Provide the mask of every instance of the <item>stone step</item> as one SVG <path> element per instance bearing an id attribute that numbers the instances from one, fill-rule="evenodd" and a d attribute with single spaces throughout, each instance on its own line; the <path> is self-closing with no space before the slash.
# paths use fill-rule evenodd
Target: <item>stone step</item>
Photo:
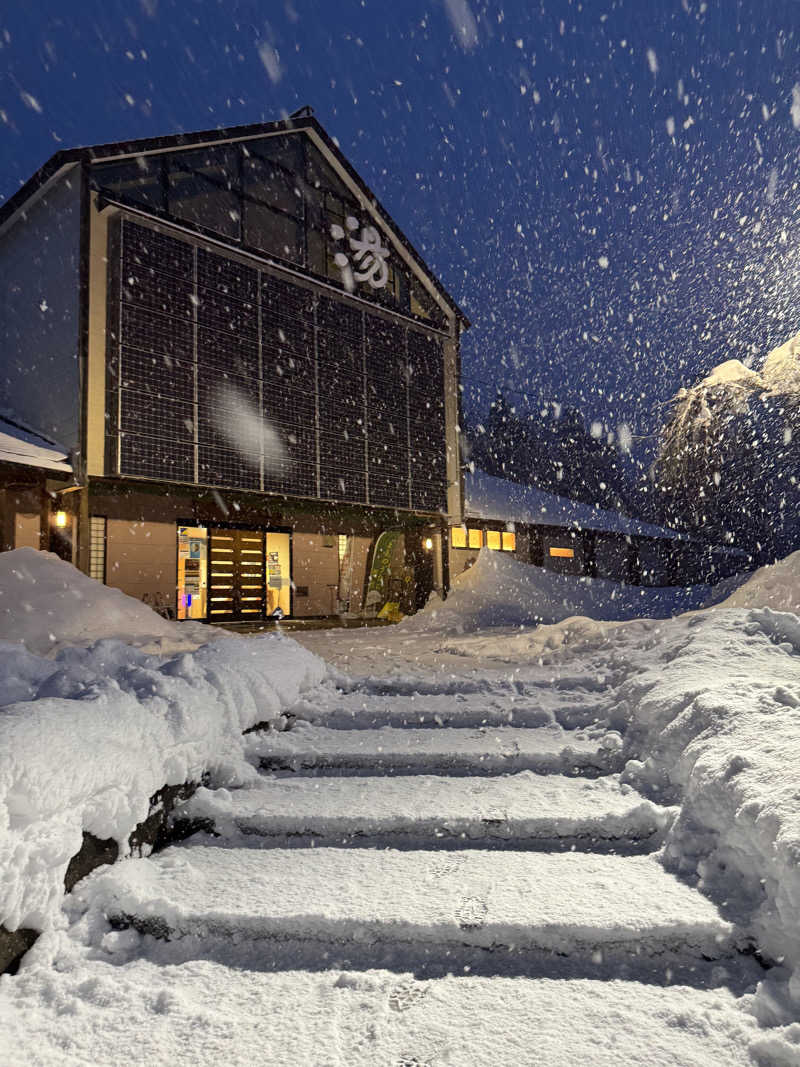
<path id="1" fill-rule="evenodd" d="M 265 732 L 249 735 L 251 757 L 258 760 L 262 768 L 270 770 L 289 769 L 293 771 L 333 769 L 373 774 L 411 774 L 424 771 L 441 774 L 500 774 L 529 770 L 541 773 L 598 774 L 619 769 L 619 744 L 617 734 L 598 739 L 583 731 L 568 731 L 554 725 L 536 728 L 495 727 L 491 728 L 429 728 L 335 729 L 299 723 L 294 729 L 281 732 Z"/>
<path id="2" fill-rule="evenodd" d="M 659 845 L 675 811 L 650 802 L 613 776 L 588 780 L 527 772 L 498 777 L 447 777 L 424 775 L 396 777 L 320 777 L 262 779 L 252 787 L 233 791 L 200 789 L 181 812 L 189 819 L 213 823 L 217 833 L 230 840 L 243 833 L 262 836 L 278 843 L 296 835 L 323 845 L 372 844 L 378 842 L 396 847 L 452 847 L 454 842 L 475 845 L 490 839 L 511 842 L 514 847 L 571 847 L 588 850 L 646 844 L 652 848 Z"/>
<path id="3" fill-rule="evenodd" d="M 91 876 L 77 887 L 110 922 L 168 939 L 185 937 L 313 942 L 324 956 L 326 945 L 350 944 L 352 960 L 365 948 L 387 943 L 428 954 L 465 946 L 509 954 L 553 953 L 595 958 L 597 954 L 624 957 L 657 956 L 666 968 L 670 958 L 720 959 L 735 952 L 736 931 L 708 900 L 667 873 L 653 857 L 563 853 L 471 851 L 442 852 L 322 848 L 261 850 L 197 846 L 168 849 L 149 858 L 120 863 L 106 873 Z"/>

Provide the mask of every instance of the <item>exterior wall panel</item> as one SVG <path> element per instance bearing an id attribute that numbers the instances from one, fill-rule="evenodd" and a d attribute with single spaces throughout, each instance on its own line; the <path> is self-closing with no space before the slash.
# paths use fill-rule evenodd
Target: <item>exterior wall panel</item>
<path id="1" fill-rule="evenodd" d="M 174 523 L 129 521 L 110 518 L 107 523 L 106 560 L 106 580 L 108 585 L 120 589 L 129 595 L 142 600 L 146 595 L 153 603 L 159 600 L 174 608 L 177 577 L 176 527 Z"/>
<path id="2" fill-rule="evenodd" d="M 0 404 L 15 413 L 17 417 L 72 451 L 80 449 L 80 385 L 78 355 L 79 330 L 80 172 L 78 167 L 56 181 L 11 224 L 0 242 L 0 273 L 5 281 L 0 290 L 0 338 L 4 359 L 0 385 Z"/>
<path id="3" fill-rule="evenodd" d="M 448 503 L 443 351 L 441 339 L 236 262 L 225 256 L 125 219 L 120 225 L 112 259 L 110 329 L 108 407 L 110 473 L 431 512 L 444 512 Z"/>

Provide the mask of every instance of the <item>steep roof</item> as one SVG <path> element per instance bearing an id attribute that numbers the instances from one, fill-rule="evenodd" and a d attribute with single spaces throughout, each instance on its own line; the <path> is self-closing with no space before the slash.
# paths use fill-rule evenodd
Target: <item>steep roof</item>
<path id="1" fill-rule="evenodd" d="M 375 212 L 404 248 L 421 272 L 425 274 L 436 290 L 466 328 L 470 325 L 467 317 L 381 203 L 308 108 L 303 108 L 292 116 L 281 120 L 118 142 L 60 150 L 47 160 L 23 186 L 0 207 L 0 228 L 62 169 L 72 165 L 176 149 L 187 149 L 208 144 L 233 141 L 267 134 L 302 130 L 313 132 L 370 204 Z"/>

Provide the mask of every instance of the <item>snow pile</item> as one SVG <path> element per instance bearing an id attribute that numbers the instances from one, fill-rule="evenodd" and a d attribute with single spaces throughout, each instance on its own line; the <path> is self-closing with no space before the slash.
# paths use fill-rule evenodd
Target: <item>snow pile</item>
<path id="1" fill-rule="evenodd" d="M 160 616 L 145 604 L 115 589 L 102 585 L 54 555 L 29 548 L 0 553 L 0 640 L 21 643 L 31 652 L 52 654 L 64 646 L 116 637 L 145 650 L 163 652 L 189 650 L 220 636 L 222 632 L 196 623 L 176 625 Z"/>
<path id="2" fill-rule="evenodd" d="M 762 567 L 724 599 L 717 603 L 717 607 L 734 608 L 764 607 L 777 611 L 800 613 L 800 550 L 774 564 Z"/>
<path id="3" fill-rule="evenodd" d="M 115 637 L 84 644 L 100 631 L 121 635 L 128 626 L 137 641 L 154 634 L 171 644 L 180 625 L 164 621 L 136 601 L 107 589 L 54 558 L 20 551 L 0 556 L 4 632 L 30 647 L 0 640 L 0 923 L 12 930 L 22 926 L 45 929 L 59 912 L 66 866 L 81 847 L 83 831 L 117 842 L 124 855 L 131 831 L 149 815 L 149 798 L 163 786 L 199 780 L 206 771 L 225 782 L 254 774 L 245 758 L 242 731 L 260 722 L 274 720 L 307 688 L 319 682 L 326 672 L 323 662 L 280 634 L 209 642 L 192 650 L 166 656 L 149 654 Z M 49 621 L 55 631 L 44 644 L 60 644 L 60 650 L 46 657 L 37 653 L 36 617 L 47 602 L 53 605 Z M 65 646 L 65 635 L 73 635 L 82 645 Z M 10 592 L 17 587 L 15 613 Z"/>
<path id="4" fill-rule="evenodd" d="M 510 556 L 483 549 L 473 566 L 455 579 L 452 590 L 446 601 L 433 600 L 420 612 L 399 624 L 406 630 L 465 633 L 488 627 L 555 623 L 572 616 L 586 616 L 600 620 L 620 620 L 647 617 L 666 617 L 701 606 L 711 592 L 709 586 L 654 588 L 621 585 L 608 580 L 557 574 L 523 562 Z"/>
<path id="5" fill-rule="evenodd" d="M 800 800 L 796 773 L 800 760 L 800 620 L 796 615 L 763 609 L 711 609 L 668 622 L 639 640 L 623 626 L 609 636 L 627 662 L 626 678 L 615 688 L 609 704 L 609 722 L 624 734 L 625 781 L 661 802 L 680 803 L 680 813 L 667 838 L 664 856 L 667 866 L 698 882 L 699 887 L 721 906 L 725 915 L 748 929 L 764 957 L 783 966 L 754 1000 L 757 1016 L 768 1023 L 796 1017 L 800 998 Z"/>

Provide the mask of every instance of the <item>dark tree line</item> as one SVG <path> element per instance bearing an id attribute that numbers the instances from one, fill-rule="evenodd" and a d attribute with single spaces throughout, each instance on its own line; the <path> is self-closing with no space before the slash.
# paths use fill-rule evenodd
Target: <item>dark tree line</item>
<path id="1" fill-rule="evenodd" d="M 469 432 L 471 462 L 488 474 L 529 485 L 579 501 L 615 510 L 626 510 L 631 494 L 629 472 L 619 450 L 603 436 L 597 439 L 587 429 L 578 410 L 568 406 L 557 408 L 550 404 L 545 411 L 519 411 L 502 395 L 497 396 L 484 423 L 472 426 Z"/>

